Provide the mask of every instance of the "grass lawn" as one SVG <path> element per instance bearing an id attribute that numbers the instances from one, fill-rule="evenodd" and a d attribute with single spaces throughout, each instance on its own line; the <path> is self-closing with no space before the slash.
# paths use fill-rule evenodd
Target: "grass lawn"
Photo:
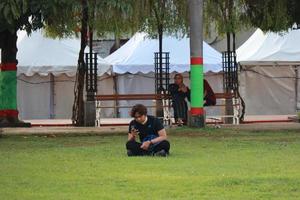
<path id="1" fill-rule="evenodd" d="M 31 136 L 27 137 L 20 136 L 0 137 L 0 200 L 20 199 L 25 200 L 44 200 L 51 199 L 55 200 L 98 199 L 165 199 L 205 199 L 209 200 L 234 199 L 252 200 L 256 199 L 277 199 L 300 200 L 300 135 L 299 131 L 274 131 L 260 132 L 238 131 L 223 129 L 209 129 L 201 130 L 183 128 L 170 131 L 169 138 L 171 145 L 171 154 L 168 158 L 146 157 L 126 157 L 124 146 L 126 139 L 126 135 L 105 136 L 57 137 L 51 138 Z"/>

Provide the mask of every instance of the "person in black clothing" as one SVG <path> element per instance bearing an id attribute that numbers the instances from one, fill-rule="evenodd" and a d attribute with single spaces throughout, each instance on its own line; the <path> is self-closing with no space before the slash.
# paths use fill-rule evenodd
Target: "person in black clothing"
<path id="1" fill-rule="evenodd" d="M 186 99 L 190 102 L 190 90 L 183 82 L 183 76 L 180 74 L 176 74 L 174 78 L 174 83 L 169 85 L 169 91 L 171 95 L 172 99 L 172 105 L 174 112 L 174 116 L 176 123 L 180 126 L 187 122 L 187 115 L 188 107 Z M 204 85 L 203 83 L 204 89 L 204 106 L 211 106 L 216 105 L 216 98 L 214 93 L 208 82 L 204 78 Z"/>
<path id="2" fill-rule="evenodd" d="M 174 113 L 175 122 L 180 126 L 181 125 L 187 121 L 187 116 L 188 106 L 186 100 L 187 98 L 189 102 L 190 100 L 190 90 L 183 82 L 183 76 L 179 73 L 175 75 L 174 79 L 174 83 L 169 85 L 169 91 L 172 98 L 172 105 Z"/>
<path id="3" fill-rule="evenodd" d="M 129 125 L 128 140 L 126 144 L 127 154 L 129 156 L 142 156 L 146 155 L 165 156 L 169 155 L 170 144 L 167 140 L 167 135 L 165 130 L 162 124 L 159 119 L 153 116 L 147 115 L 147 109 L 143 104 L 138 104 L 132 107 L 131 113 L 131 117 L 134 117 L 134 120 L 131 121 Z M 139 136 L 140 142 L 135 141 Z"/>

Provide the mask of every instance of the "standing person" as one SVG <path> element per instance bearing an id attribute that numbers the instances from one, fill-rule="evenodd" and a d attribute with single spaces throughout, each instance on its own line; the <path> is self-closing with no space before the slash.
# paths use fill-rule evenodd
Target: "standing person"
<path id="1" fill-rule="evenodd" d="M 147 109 L 143 104 L 138 104 L 133 107 L 131 111 L 131 116 L 135 119 L 130 122 L 129 127 L 128 136 L 128 140 L 126 144 L 127 154 L 129 156 L 139 156 L 148 155 L 161 156 L 165 157 L 169 154 L 170 144 L 167 140 L 167 135 L 165 130 L 162 124 L 159 119 L 153 116 L 147 115 Z M 135 141 L 139 135 L 140 142 Z"/>
<path id="2" fill-rule="evenodd" d="M 172 98 L 172 105 L 174 112 L 174 114 L 175 122 L 180 126 L 187 122 L 187 116 L 188 106 L 186 100 L 187 98 L 189 102 L 190 100 L 190 90 L 183 82 L 183 76 L 179 73 L 175 75 L 174 79 L 174 83 L 169 85 L 169 91 Z"/>

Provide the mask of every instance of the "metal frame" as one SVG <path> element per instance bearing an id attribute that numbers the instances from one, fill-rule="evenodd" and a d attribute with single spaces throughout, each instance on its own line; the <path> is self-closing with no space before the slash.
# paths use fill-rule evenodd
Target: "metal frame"
<path id="1" fill-rule="evenodd" d="M 169 56 L 169 52 L 161 52 L 161 59 L 160 58 L 160 54 L 159 52 L 155 52 L 154 55 L 155 74 L 155 90 L 157 94 L 160 94 L 163 90 L 164 92 L 168 91 L 168 87 L 170 82 L 169 69 L 169 61 L 170 57 Z M 161 60 L 161 64 L 160 61 L 160 59 Z"/>
<path id="2" fill-rule="evenodd" d="M 94 96 L 97 91 L 97 53 L 85 53 L 85 74 L 86 84 L 87 100 L 94 100 Z"/>
<path id="3" fill-rule="evenodd" d="M 236 60 L 236 53 L 233 51 L 230 52 L 226 51 L 227 52 L 222 52 L 222 58 L 223 76 L 223 80 L 224 88 L 226 92 L 231 92 L 232 90 L 235 94 L 238 90 L 238 66 Z"/>

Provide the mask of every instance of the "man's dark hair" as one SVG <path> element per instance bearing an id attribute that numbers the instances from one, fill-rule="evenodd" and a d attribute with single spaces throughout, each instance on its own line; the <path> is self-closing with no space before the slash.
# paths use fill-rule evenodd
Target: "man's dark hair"
<path id="1" fill-rule="evenodd" d="M 138 113 L 140 115 L 147 115 L 147 109 L 144 105 L 140 104 L 137 104 L 133 106 L 131 110 L 131 114 L 130 112 L 131 117 L 135 117 L 135 114 Z"/>

